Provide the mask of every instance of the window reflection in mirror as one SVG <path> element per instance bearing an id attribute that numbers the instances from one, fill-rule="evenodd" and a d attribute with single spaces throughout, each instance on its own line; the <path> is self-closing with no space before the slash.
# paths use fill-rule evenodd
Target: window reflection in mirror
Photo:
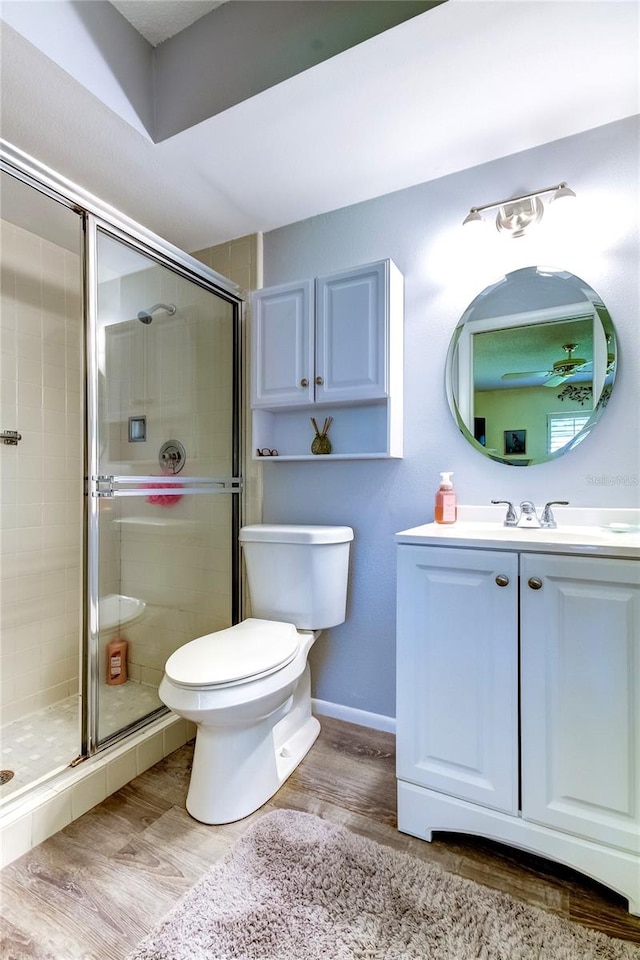
<path id="1" fill-rule="evenodd" d="M 563 455 L 587 437 L 605 408 L 615 376 L 616 346 L 613 323 L 602 301 L 588 285 L 570 273 L 549 268 L 532 267 L 513 272 L 484 290 L 469 305 L 454 332 L 447 359 L 446 382 L 450 407 L 460 430 L 476 450 L 495 460 L 517 466 L 539 463 Z"/>

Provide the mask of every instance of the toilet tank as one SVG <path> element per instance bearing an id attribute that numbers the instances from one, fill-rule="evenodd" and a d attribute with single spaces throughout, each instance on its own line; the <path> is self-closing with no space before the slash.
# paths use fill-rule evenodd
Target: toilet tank
<path id="1" fill-rule="evenodd" d="M 298 629 L 317 630 L 324 629 L 343 622 L 346 615 L 346 600 L 350 543 L 353 539 L 353 529 L 344 526 L 259 524 L 241 528 L 240 537 L 248 579 L 252 616 L 261 619 L 285 621 L 294 624 Z"/>

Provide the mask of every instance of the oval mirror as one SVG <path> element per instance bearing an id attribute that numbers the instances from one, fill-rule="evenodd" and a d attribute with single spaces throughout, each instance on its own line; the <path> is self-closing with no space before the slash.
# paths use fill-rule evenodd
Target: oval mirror
<path id="1" fill-rule="evenodd" d="M 564 270 L 535 266 L 511 272 L 481 292 L 468 306 L 455 329 L 449 348 L 446 366 L 446 387 L 450 409 L 460 430 L 474 448 L 491 459 L 514 466 L 526 466 L 554 459 L 570 451 L 589 434 L 606 407 L 615 377 L 617 357 L 614 325 L 602 300 L 583 280 Z"/>

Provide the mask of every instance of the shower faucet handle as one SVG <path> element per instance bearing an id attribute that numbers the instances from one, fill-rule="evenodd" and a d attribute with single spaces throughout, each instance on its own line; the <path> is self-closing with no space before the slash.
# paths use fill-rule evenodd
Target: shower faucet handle
<path id="1" fill-rule="evenodd" d="M 163 444 L 160 450 L 158 459 L 163 471 L 167 471 L 173 474 L 179 473 L 183 469 L 186 459 L 186 452 L 184 447 L 178 440 L 170 440 Z"/>

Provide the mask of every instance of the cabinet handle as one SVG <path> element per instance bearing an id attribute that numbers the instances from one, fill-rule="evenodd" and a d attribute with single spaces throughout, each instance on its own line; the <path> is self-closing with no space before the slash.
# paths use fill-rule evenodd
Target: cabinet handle
<path id="1" fill-rule="evenodd" d="M 543 583 L 542 579 L 536 577 L 532 577 L 528 579 L 528 584 L 531 589 L 537 590 L 541 589 Z"/>
<path id="2" fill-rule="evenodd" d="M 509 583 L 509 576 L 502 574 L 498 574 L 495 579 L 496 584 L 501 587 L 506 587 Z"/>
<path id="3" fill-rule="evenodd" d="M 320 376 L 316 376 L 315 379 L 315 384 L 318 385 L 318 386 L 323 385 L 323 378 Z"/>
<path id="4" fill-rule="evenodd" d="M 309 380 L 306 378 L 302 378 L 300 381 L 300 386 L 304 388 L 308 387 L 309 385 Z"/>

